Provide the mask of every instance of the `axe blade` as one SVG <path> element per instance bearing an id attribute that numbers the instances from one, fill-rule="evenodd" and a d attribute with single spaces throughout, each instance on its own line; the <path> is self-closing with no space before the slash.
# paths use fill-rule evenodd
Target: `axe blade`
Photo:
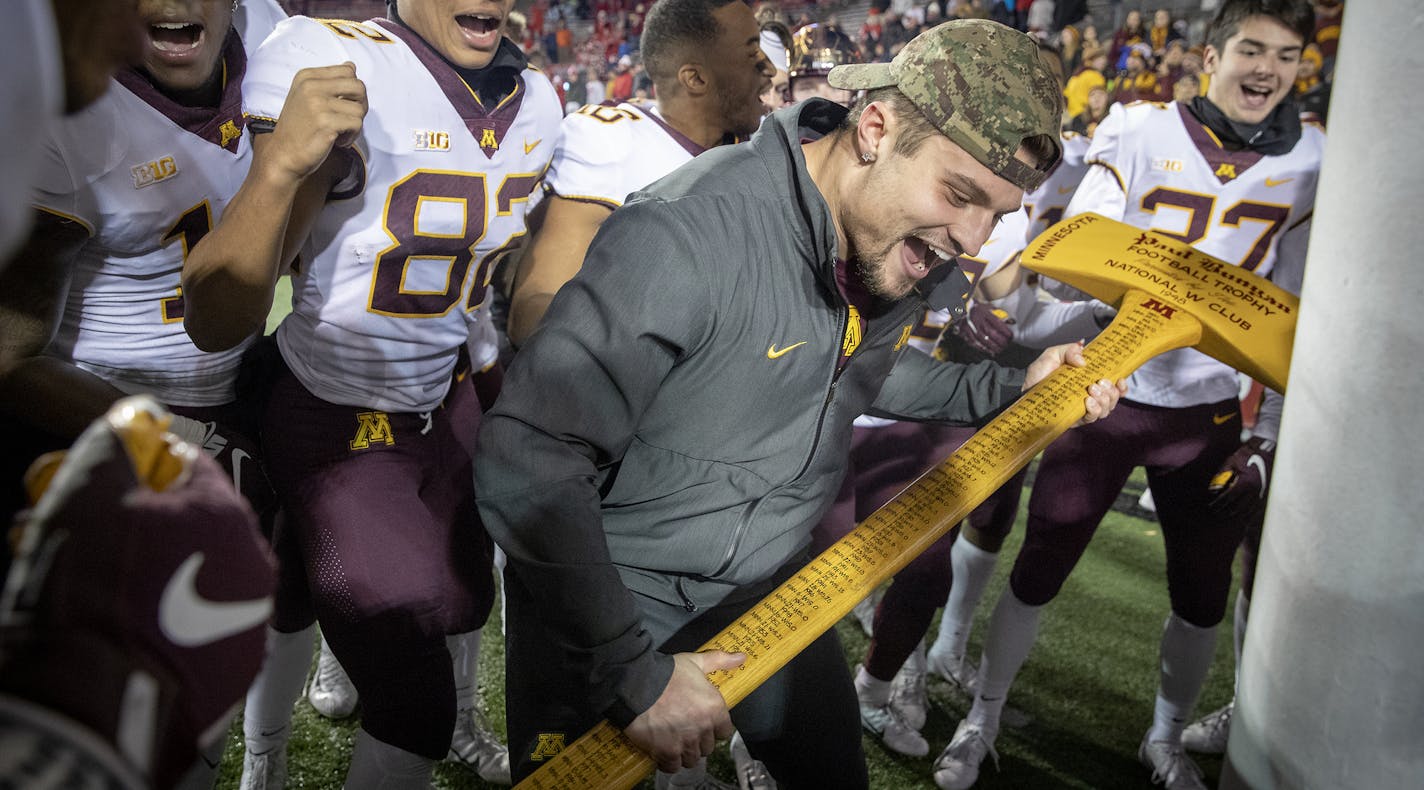
<path id="1" fill-rule="evenodd" d="M 1260 276 L 1203 253 L 1180 240 L 1156 231 L 1148 231 L 1090 212 L 1056 223 L 1031 242 L 1020 257 L 1023 266 L 1075 287 L 1119 308 L 1122 297 L 1130 288 L 1145 291 L 1160 301 L 1164 309 L 1186 311 L 1202 324 L 1202 339 L 1193 347 L 1254 378 L 1278 392 L 1285 393 L 1300 298 Z"/>

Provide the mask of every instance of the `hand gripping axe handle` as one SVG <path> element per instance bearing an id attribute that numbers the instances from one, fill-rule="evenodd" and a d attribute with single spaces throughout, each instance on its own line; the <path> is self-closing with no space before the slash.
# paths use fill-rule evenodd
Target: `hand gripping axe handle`
<path id="1" fill-rule="evenodd" d="M 741 700 L 849 612 L 855 604 L 935 542 L 1084 414 L 1083 399 L 1092 382 L 1124 378 L 1148 359 L 1171 349 L 1193 346 L 1284 392 L 1299 299 L 1261 278 L 1203 254 L 1179 240 L 1086 213 L 1049 228 L 1024 250 L 1022 264 L 1079 288 L 1119 308 L 1115 320 L 1084 349 L 1085 368 L 1062 367 L 1027 392 L 941 464 L 926 473 L 703 646 L 747 655 L 742 667 L 709 674 L 730 708 Z M 632 788 L 648 774 L 654 763 L 614 726 L 604 721 L 561 751 L 520 784 L 519 788 Z"/>

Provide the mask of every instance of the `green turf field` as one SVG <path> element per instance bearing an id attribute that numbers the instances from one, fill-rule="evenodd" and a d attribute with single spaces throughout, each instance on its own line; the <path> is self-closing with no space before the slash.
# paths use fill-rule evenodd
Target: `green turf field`
<path id="1" fill-rule="evenodd" d="M 1017 681 L 1009 702 L 1032 718 L 1024 729 L 1004 729 L 995 745 L 1002 759 L 998 772 L 987 762 L 977 787 L 1045 790 L 1055 788 L 1094 790 L 1147 787 L 1149 772 L 1138 764 L 1135 751 L 1151 719 L 1159 634 L 1168 610 L 1162 544 L 1156 522 L 1130 507 L 1144 485 L 1139 471 L 1119 501 L 1120 510 L 1109 514 L 1072 578 L 1044 615 L 1039 641 Z M 303 698 L 297 706 L 289 759 L 291 788 L 339 788 L 344 774 L 356 719 L 333 723 L 316 715 Z M 864 742 L 873 788 L 934 788 L 930 768 L 970 703 L 941 680 L 930 679 L 931 712 L 924 733 L 932 748 L 928 758 L 912 759 L 890 753 L 871 738 Z M 491 622 L 480 662 L 486 712 L 499 733 L 503 733 L 502 640 L 492 637 L 499 624 Z M 1219 633 L 1216 661 L 1199 707 L 1204 713 L 1230 699 L 1232 668 L 1229 620 Z M 1007 572 L 1021 540 L 1022 512 L 981 609 L 970 651 L 975 654 L 989 612 L 1007 580 Z M 217 786 L 237 789 L 241 763 L 240 724 L 235 724 Z M 437 788 L 480 788 L 488 786 L 462 766 L 443 765 L 436 770 Z M 849 617 L 838 626 L 852 668 L 864 656 L 865 640 L 854 620 Z M 710 763 L 712 772 L 731 782 L 731 765 L 722 747 Z M 1221 764 L 1217 757 L 1198 759 L 1213 786 Z M 277 304 L 286 305 L 286 295 L 279 295 Z"/>

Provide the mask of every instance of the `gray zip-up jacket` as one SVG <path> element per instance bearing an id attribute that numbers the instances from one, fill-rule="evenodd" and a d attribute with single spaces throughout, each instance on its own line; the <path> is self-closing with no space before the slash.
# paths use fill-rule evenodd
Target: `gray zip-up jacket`
<path id="1" fill-rule="evenodd" d="M 773 115 L 748 143 L 708 151 L 638 194 L 607 219 L 590 247 L 580 273 L 557 294 L 540 328 L 518 354 L 478 439 L 476 489 L 484 523 L 539 603 L 546 625 L 585 666 L 570 668 L 590 678 L 590 703 L 621 725 L 656 701 L 671 673 L 671 658 L 657 654 L 628 590 L 686 608 L 689 620 L 703 607 L 736 599 L 738 588 L 767 579 L 808 545 L 810 532 L 832 503 L 845 468 L 853 421 L 859 413 L 959 423 L 980 423 L 1019 395 L 1024 373 L 987 363 L 971 366 L 939 363 L 903 343 L 927 304 L 918 292 L 868 321 L 861 344 L 837 373 L 850 311 L 835 281 L 837 235 L 827 205 L 807 172 L 800 141 L 828 134 L 846 113 L 835 104 L 816 100 Z M 960 310 L 970 288 L 958 268 L 942 266 L 919 284 L 949 295 Z"/>

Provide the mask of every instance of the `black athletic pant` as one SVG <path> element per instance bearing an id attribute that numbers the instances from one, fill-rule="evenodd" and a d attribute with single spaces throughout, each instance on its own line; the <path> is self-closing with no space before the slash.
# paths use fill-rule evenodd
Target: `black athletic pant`
<path id="1" fill-rule="evenodd" d="M 752 755 L 765 763 L 780 788 L 868 788 L 854 687 L 840 643 L 833 630 L 827 632 L 730 712 Z M 559 743 L 570 744 L 604 718 L 601 712 L 586 709 L 587 691 L 543 626 L 533 600 L 518 573 L 511 567 L 505 571 L 506 616 L 506 704 L 511 763 L 516 784 L 539 768 Z M 689 615 L 682 607 L 635 594 L 654 639 L 662 638 L 662 653 L 693 652 L 760 599 L 758 595 Z M 777 578 L 786 578 L 804 563 L 798 563 Z"/>

